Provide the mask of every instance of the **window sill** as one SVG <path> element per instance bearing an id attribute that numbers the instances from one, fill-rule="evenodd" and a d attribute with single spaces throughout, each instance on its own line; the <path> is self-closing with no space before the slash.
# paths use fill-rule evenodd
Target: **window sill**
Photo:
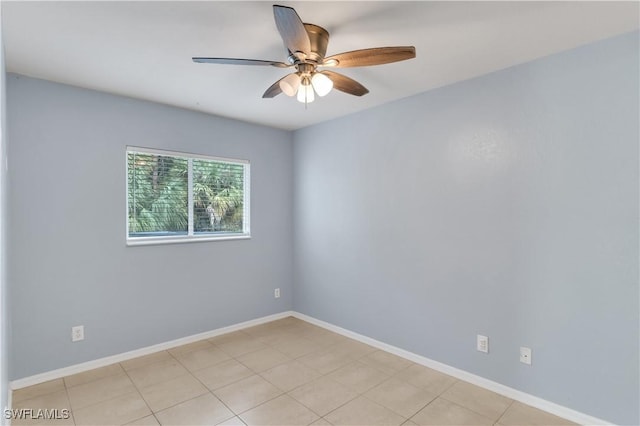
<path id="1" fill-rule="evenodd" d="M 137 246 L 156 245 L 169 244 L 192 243 L 203 242 L 236 240 L 251 239 L 251 234 L 232 234 L 230 235 L 208 236 L 201 236 L 197 237 L 189 236 L 165 237 L 149 237 L 127 238 L 126 245 L 129 246 Z"/>

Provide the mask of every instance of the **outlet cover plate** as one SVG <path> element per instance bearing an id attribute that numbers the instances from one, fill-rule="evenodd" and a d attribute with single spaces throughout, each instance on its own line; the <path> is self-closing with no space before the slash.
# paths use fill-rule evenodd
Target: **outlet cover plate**
<path id="1" fill-rule="evenodd" d="M 72 342 L 75 342 L 84 340 L 84 326 L 80 325 L 81 326 L 76 326 L 72 327 L 72 332 L 71 336 L 72 338 Z"/>
<path id="2" fill-rule="evenodd" d="M 527 347 L 520 347 L 520 362 L 529 365 L 531 365 L 532 360 L 531 362 L 532 353 L 531 349 Z"/>
<path id="3" fill-rule="evenodd" d="M 487 336 L 481 335 L 477 335 L 477 350 L 484 353 L 488 353 L 489 351 L 489 339 Z"/>

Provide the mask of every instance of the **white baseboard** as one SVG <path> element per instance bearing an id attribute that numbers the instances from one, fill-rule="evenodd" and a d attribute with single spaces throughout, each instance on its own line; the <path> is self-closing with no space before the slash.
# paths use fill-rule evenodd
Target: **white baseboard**
<path id="1" fill-rule="evenodd" d="M 385 343 L 320 320 L 295 311 L 291 314 L 297 318 L 385 351 L 433 369 L 478 386 L 539 409 L 582 425 L 611 425 L 612 423 L 577 411 L 509 387 L 482 377 L 430 359 Z"/>
<path id="2" fill-rule="evenodd" d="M 10 384 L 10 389 L 14 390 L 75 374 L 101 367 L 135 358 L 190 343 L 261 324 L 294 315 L 292 311 L 285 311 L 280 313 L 259 318 L 201 333 L 142 348 L 66 367 L 11 381 Z"/>
<path id="3" fill-rule="evenodd" d="M 14 390 L 113 364 L 193 342 L 250 327 L 290 316 L 294 317 L 388 352 L 449 375 L 558 416 L 583 425 L 610 425 L 611 423 L 509 387 L 490 380 L 385 343 L 295 311 L 285 311 L 280 313 L 267 316 L 221 328 L 150 346 L 127 352 L 90 361 L 11 381 L 10 388 Z M 9 393 L 8 405 L 11 409 L 11 393 Z"/>

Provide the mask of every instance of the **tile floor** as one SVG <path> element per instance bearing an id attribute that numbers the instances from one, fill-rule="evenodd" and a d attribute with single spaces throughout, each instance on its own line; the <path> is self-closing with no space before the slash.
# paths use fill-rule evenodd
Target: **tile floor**
<path id="1" fill-rule="evenodd" d="M 18 390 L 13 392 L 13 408 L 69 409 L 70 419 L 52 421 L 57 424 L 162 425 L 511 425 L 566 425 L 570 422 L 393 355 L 289 316 L 280 320 L 74 375 Z M 32 420 L 14 420 L 13 424 L 45 424 Z"/>

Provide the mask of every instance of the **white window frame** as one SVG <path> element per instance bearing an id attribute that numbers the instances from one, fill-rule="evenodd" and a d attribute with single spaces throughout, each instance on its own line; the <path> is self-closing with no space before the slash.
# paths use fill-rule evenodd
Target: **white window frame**
<path id="1" fill-rule="evenodd" d="M 227 158 L 165 150 L 131 146 L 127 146 L 125 152 L 125 160 L 126 174 L 125 185 L 126 209 L 125 213 L 126 231 L 126 246 L 132 246 L 179 243 L 247 239 L 251 239 L 250 228 L 250 164 L 249 160 Z M 165 236 L 129 237 L 129 194 L 128 175 L 129 177 L 128 156 L 130 152 L 177 157 L 188 159 L 188 235 Z M 222 233 L 218 235 L 206 234 L 200 235 L 194 234 L 193 227 L 193 182 L 192 165 L 194 159 L 198 159 L 244 165 L 243 186 L 243 231 L 238 233 Z"/>

